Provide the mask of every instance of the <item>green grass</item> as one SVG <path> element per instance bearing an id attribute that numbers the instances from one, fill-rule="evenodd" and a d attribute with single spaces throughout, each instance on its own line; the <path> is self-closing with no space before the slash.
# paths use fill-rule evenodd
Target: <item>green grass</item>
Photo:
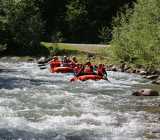
<path id="1" fill-rule="evenodd" d="M 72 50 L 78 50 L 74 47 L 63 43 L 51 43 L 45 42 L 41 42 L 41 46 L 42 45 L 49 49 L 57 47 L 61 49 Z"/>
<path id="2" fill-rule="evenodd" d="M 76 56 L 79 62 L 82 63 L 86 63 L 86 61 L 90 61 L 87 59 L 87 55 L 90 53 L 96 56 L 90 60 L 92 63 L 99 64 L 101 63 L 108 64 L 114 63 L 111 58 L 112 56 L 112 51 L 111 46 L 105 47 L 107 48 L 99 47 L 95 47 L 87 46 L 87 45 L 82 47 L 77 45 L 73 45 L 62 43 L 54 43 L 42 42 L 41 45 L 42 45 L 48 49 L 52 53 L 54 53 L 50 55 L 61 55 Z"/>

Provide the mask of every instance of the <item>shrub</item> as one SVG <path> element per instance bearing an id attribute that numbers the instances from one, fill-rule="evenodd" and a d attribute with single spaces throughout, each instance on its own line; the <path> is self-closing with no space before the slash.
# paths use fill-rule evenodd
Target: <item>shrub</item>
<path id="1" fill-rule="evenodd" d="M 145 67 L 159 67 L 160 62 L 160 9 L 160 5 L 159 0 L 137 0 L 137 3 L 134 4 L 134 9 L 127 9 L 125 13 L 121 13 L 118 17 L 114 19 L 114 23 L 113 38 L 111 44 L 113 47 L 113 51 L 115 56 L 117 60 L 123 61 L 131 63 L 138 65 L 140 64 L 144 66 Z"/>

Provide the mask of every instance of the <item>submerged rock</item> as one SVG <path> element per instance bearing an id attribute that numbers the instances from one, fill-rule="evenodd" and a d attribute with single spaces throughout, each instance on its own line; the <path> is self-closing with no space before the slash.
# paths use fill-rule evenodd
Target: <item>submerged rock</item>
<path id="1" fill-rule="evenodd" d="M 150 89 L 140 89 L 140 90 L 133 92 L 132 95 L 137 96 L 159 96 L 159 95 L 158 91 Z"/>

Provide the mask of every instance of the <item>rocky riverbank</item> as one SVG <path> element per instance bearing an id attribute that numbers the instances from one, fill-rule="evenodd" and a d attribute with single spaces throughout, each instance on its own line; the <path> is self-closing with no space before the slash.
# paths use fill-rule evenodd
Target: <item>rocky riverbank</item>
<path id="1" fill-rule="evenodd" d="M 142 77 L 147 79 L 152 80 L 153 85 L 154 84 L 156 84 L 160 85 L 160 70 L 155 70 L 140 68 L 135 68 L 130 66 L 126 64 L 116 65 L 108 64 L 110 65 L 106 65 L 107 70 L 110 71 L 124 72 L 129 73 L 134 73 L 140 75 L 142 75 Z"/>

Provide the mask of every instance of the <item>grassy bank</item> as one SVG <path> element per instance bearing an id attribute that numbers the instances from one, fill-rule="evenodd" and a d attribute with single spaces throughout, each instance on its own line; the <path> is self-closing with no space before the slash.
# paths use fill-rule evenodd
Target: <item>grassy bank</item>
<path id="1" fill-rule="evenodd" d="M 108 64 L 113 63 L 113 60 L 111 60 L 112 53 L 111 48 L 110 46 L 103 47 L 99 47 L 99 45 L 94 45 L 80 44 L 75 44 L 57 43 L 52 43 L 42 42 L 41 45 L 45 47 L 49 50 L 51 55 L 59 55 L 76 56 L 78 58 L 79 62 L 84 63 L 88 60 L 89 60 L 88 57 L 89 55 L 94 56 L 90 59 L 91 61 L 92 62 L 97 64 L 101 63 Z"/>

